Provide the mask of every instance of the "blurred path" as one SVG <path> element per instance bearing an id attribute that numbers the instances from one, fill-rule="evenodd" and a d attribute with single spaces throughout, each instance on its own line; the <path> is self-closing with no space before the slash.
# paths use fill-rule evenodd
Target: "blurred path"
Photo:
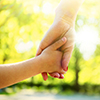
<path id="1" fill-rule="evenodd" d="M 22 91 L 16 94 L 11 96 L 1 95 L 0 96 L 0 100 L 100 100 L 100 97 L 98 96 L 91 96 L 81 95 L 77 94 L 79 95 L 65 96 L 57 95 L 46 93 L 36 93 L 31 90 L 22 90 Z"/>

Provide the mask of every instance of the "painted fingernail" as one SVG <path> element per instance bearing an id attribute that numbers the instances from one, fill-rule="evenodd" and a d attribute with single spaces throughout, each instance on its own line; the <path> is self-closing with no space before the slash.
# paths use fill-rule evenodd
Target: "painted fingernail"
<path id="1" fill-rule="evenodd" d="M 54 76 L 54 78 L 60 78 L 58 76 Z"/>
<path id="2" fill-rule="evenodd" d="M 59 79 L 64 79 L 64 77 L 59 77 Z"/>
<path id="3" fill-rule="evenodd" d="M 44 79 L 45 82 L 47 79 Z"/>
<path id="4" fill-rule="evenodd" d="M 65 71 L 68 71 L 68 65 L 65 69 Z"/>
<path id="5" fill-rule="evenodd" d="M 63 78 L 58 78 L 61 79 L 65 79 Z"/>

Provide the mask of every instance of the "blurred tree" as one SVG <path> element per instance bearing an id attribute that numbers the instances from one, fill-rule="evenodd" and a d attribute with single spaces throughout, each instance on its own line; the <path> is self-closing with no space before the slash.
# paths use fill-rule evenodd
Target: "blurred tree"
<path id="1" fill-rule="evenodd" d="M 0 63 L 3 64 L 8 63 L 12 63 L 24 60 L 31 58 L 35 56 L 36 50 L 44 34 L 49 28 L 52 23 L 54 18 L 54 14 L 53 12 L 55 8 L 60 0 L 53 0 L 55 1 L 49 0 L 0 0 L 0 51 Z M 20 87 L 33 86 L 33 85 L 38 87 L 38 89 L 49 88 L 55 87 L 59 93 L 62 89 L 62 91 L 66 91 L 70 89 L 77 91 L 83 91 L 87 92 L 89 88 L 92 92 L 96 91 L 99 92 L 100 90 L 98 87 L 100 84 L 100 66 L 100 55 L 100 51 L 99 53 L 100 44 L 98 40 L 98 44 L 94 44 L 95 46 L 95 53 L 91 55 L 89 59 L 84 59 L 84 55 L 80 47 L 82 45 L 81 41 L 78 45 L 77 42 L 74 51 L 72 57 L 69 64 L 69 69 L 65 76 L 64 80 L 54 79 L 50 77 L 49 76 L 49 80 L 45 82 L 42 79 L 41 75 L 38 75 L 33 78 L 28 79 L 21 82 L 16 86 Z M 86 0 L 82 6 L 80 10 L 76 19 L 75 27 L 76 31 L 76 36 L 84 26 L 93 26 L 98 32 L 98 37 L 100 37 L 100 12 L 99 8 L 100 4 L 100 0 Z M 90 31 L 86 30 L 87 31 L 84 38 L 85 42 L 86 40 L 88 35 L 86 35 L 86 34 Z M 88 39 L 92 37 L 92 32 L 91 34 L 90 32 L 91 36 L 89 35 Z M 88 47 L 84 47 L 85 50 Z M 90 51 L 88 51 L 87 55 L 88 55 Z M 93 87 L 95 86 L 96 88 Z"/>

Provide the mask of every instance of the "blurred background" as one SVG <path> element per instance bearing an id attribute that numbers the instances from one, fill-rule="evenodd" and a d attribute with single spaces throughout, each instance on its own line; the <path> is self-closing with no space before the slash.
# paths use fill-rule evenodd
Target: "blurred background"
<path id="1" fill-rule="evenodd" d="M 9 94 L 16 93 L 22 89 L 31 89 L 33 90 L 42 92 L 43 91 L 50 92 L 58 94 L 72 94 L 77 92 L 80 93 L 92 95 L 100 95 L 100 0 L 85 0 L 85 1 L 78 13 L 75 24 L 76 36 L 76 42 L 72 57 L 71 58 L 68 71 L 65 75 L 65 77 L 63 80 L 55 79 L 49 76 L 49 79 L 45 82 L 40 74 L 34 77 L 25 80 L 19 83 L 12 86 L 7 87 L 3 89 L 0 89 L 0 94 Z M 13 63 L 21 61 L 34 57 L 36 53 L 37 48 L 41 40 L 48 29 L 53 22 L 55 15 L 55 9 L 60 1 L 61 0 L 0 0 L 0 64 L 1 64 Z"/>

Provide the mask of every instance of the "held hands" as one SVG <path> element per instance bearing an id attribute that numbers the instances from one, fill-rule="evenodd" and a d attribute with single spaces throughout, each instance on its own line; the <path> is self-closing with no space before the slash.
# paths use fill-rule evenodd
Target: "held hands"
<path id="1" fill-rule="evenodd" d="M 42 40 L 37 51 L 37 55 L 36 53 L 37 56 L 41 54 L 44 49 L 56 41 L 64 36 L 67 38 L 67 42 L 59 49 L 62 53 L 63 51 L 63 55 L 61 63 L 62 63 L 62 67 L 66 72 L 68 68 L 68 64 L 70 60 L 70 56 L 71 57 L 74 46 L 74 39 L 75 37 L 74 32 L 74 28 L 64 21 L 62 20 L 61 20 L 57 22 L 55 21 L 47 32 L 43 39 Z M 56 75 L 56 79 L 57 78 L 63 79 L 64 78 L 63 74 L 59 73 L 55 72 L 57 73 L 49 73 L 50 75 L 51 76 L 55 78 Z M 47 80 L 48 77 L 46 72 L 42 73 L 42 75 L 45 81 L 46 80 Z"/>
<path id="2" fill-rule="evenodd" d="M 37 51 L 36 56 L 40 55 L 44 49 L 48 47 L 48 46 L 52 44 L 56 41 L 64 36 L 67 38 L 67 42 L 60 48 L 59 49 L 63 54 L 61 64 L 62 68 L 66 71 L 68 70 L 68 64 L 70 60 L 70 56 L 71 57 L 74 46 L 74 37 L 75 39 L 74 30 L 74 20 L 75 22 L 74 18 L 68 15 L 66 14 L 68 13 L 65 13 L 67 9 L 65 9 L 63 12 L 61 6 L 62 5 L 60 2 L 60 4 L 56 10 L 56 14 L 55 19 L 49 30 L 47 32 L 41 42 Z M 50 76 L 58 78 L 63 79 L 64 77 L 62 73 L 53 72 L 55 73 L 50 73 L 49 72 Z M 42 75 L 45 81 L 46 80 L 48 79 L 47 72 L 43 72 L 45 73 L 42 73 Z M 64 7 L 66 8 L 66 6 Z"/>
<path id="3" fill-rule="evenodd" d="M 53 73 L 51 72 L 56 72 L 60 73 L 65 74 L 65 72 L 62 68 L 61 66 L 62 52 L 57 49 L 59 48 L 65 44 L 67 40 L 66 39 L 64 36 L 63 38 L 59 40 L 53 44 L 48 47 L 44 50 L 43 51 L 40 56 L 41 58 L 40 57 L 41 61 L 42 64 L 41 64 L 44 70 L 42 71 L 44 72 Z"/>

